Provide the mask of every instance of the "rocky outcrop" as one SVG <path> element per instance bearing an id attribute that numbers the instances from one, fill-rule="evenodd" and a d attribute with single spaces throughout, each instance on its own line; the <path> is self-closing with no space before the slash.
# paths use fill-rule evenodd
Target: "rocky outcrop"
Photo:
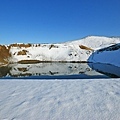
<path id="1" fill-rule="evenodd" d="M 0 64 L 8 64 L 9 63 L 9 59 L 11 56 L 11 54 L 9 52 L 9 47 L 3 46 L 5 45 L 0 45 Z"/>
<path id="2" fill-rule="evenodd" d="M 13 47 L 17 47 L 22 48 L 22 47 L 26 48 L 31 47 L 31 44 L 27 43 L 29 44 L 19 44 L 15 43 L 17 44 L 12 44 L 8 46 L 9 48 Z"/>
<path id="3" fill-rule="evenodd" d="M 93 49 L 85 46 L 84 45 L 80 45 L 78 46 L 82 49 L 89 50 L 93 51 Z"/>
<path id="4" fill-rule="evenodd" d="M 27 52 L 27 50 L 22 50 L 18 52 L 17 55 L 27 55 L 28 50 Z"/>

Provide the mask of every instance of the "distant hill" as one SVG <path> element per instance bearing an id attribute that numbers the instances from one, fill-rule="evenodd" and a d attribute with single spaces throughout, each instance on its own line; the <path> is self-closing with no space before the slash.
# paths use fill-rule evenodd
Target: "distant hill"
<path id="1" fill-rule="evenodd" d="M 87 37 L 82 39 L 70 41 L 64 43 L 58 44 L 33 44 L 17 43 L 9 45 L 0 45 L 0 63 L 1 65 L 5 64 L 14 63 L 29 63 L 48 62 L 88 62 L 89 59 L 91 62 L 95 62 L 94 60 L 90 59 L 92 54 L 94 56 L 99 49 L 103 49 L 112 45 L 116 45 L 116 44 L 120 43 L 120 38 L 118 38 L 112 37 L 114 38 L 95 36 L 89 36 Z M 101 59 L 100 57 L 99 59 Z"/>

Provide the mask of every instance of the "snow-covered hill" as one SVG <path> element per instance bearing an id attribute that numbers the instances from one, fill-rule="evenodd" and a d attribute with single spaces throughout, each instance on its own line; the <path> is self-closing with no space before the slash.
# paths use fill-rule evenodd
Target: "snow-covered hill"
<path id="1" fill-rule="evenodd" d="M 98 50 L 91 55 L 89 59 L 90 62 L 99 63 L 97 62 L 102 63 L 112 64 L 116 66 L 120 66 L 120 43 L 115 45 L 114 45 L 101 49 Z"/>
<path id="2" fill-rule="evenodd" d="M 69 44 L 77 44 L 75 45 L 80 44 L 81 44 L 91 48 L 95 50 L 101 49 L 102 48 L 107 47 L 111 45 L 113 45 L 117 43 L 120 43 L 120 38 L 118 37 L 119 38 L 115 37 L 111 37 L 97 36 L 90 36 L 83 38 L 83 39 L 71 41 L 66 43 Z"/>
<path id="3" fill-rule="evenodd" d="M 93 54 L 93 52 L 99 49 L 107 47 L 111 45 L 116 45 L 114 44 L 120 43 L 120 38 L 112 38 L 104 37 L 92 36 L 88 36 L 88 37 L 81 39 L 67 42 L 59 44 L 21 44 L 12 44 L 4 47 L 4 53 L 8 52 L 6 53 L 8 54 L 3 54 L 1 55 L 6 57 L 1 57 L 0 62 L 3 63 L 16 63 L 14 62 L 24 63 L 43 62 L 41 61 L 48 62 L 54 61 L 61 62 L 79 62 L 88 61 L 89 57 Z M 0 49 L 0 57 L 3 50 L 3 49 Z"/>
<path id="4" fill-rule="evenodd" d="M 90 37 L 86 37 L 88 38 L 78 40 L 65 43 L 59 44 L 34 44 L 29 47 L 11 47 L 10 52 L 12 56 L 12 57 L 11 61 L 16 62 L 23 60 L 31 60 L 48 61 L 87 61 L 87 60 L 92 53 L 93 51 L 89 49 L 87 49 L 87 47 L 93 49 L 94 50 L 115 44 L 120 42 L 120 39 L 116 38 L 97 37 L 92 36 Z M 86 47 L 82 47 L 82 46 L 86 46 Z M 20 53 L 21 51 L 21 55 Z"/>

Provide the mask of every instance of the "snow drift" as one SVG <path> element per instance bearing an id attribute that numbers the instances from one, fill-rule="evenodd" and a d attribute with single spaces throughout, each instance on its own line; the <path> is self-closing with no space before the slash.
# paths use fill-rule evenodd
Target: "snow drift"
<path id="1" fill-rule="evenodd" d="M 120 43 L 115 45 L 114 45 L 107 47 L 106 47 L 102 49 L 100 49 L 96 51 L 90 56 L 89 61 L 91 62 L 98 63 L 102 63 L 111 64 L 117 66 L 119 66 L 120 68 Z"/>

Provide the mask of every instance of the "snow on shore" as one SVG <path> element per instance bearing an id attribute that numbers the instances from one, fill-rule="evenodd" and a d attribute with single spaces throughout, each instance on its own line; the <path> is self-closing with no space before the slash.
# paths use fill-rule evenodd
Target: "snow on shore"
<path id="1" fill-rule="evenodd" d="M 48 81 L 40 80 L 33 80 L 27 81 L 23 80 L 19 81 L 13 80 L 0 80 L 0 120 L 120 120 L 120 79 L 109 79 L 105 80 L 105 79 L 94 80 L 89 80 L 56 80 L 52 81 L 52 80 Z"/>
<path id="2" fill-rule="evenodd" d="M 117 44 L 101 49 L 100 49 L 93 53 L 90 57 L 88 61 L 95 63 L 101 63 L 110 64 L 120 67 L 120 43 L 118 44 Z"/>

